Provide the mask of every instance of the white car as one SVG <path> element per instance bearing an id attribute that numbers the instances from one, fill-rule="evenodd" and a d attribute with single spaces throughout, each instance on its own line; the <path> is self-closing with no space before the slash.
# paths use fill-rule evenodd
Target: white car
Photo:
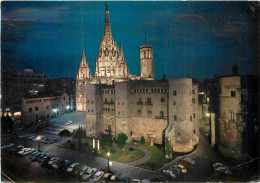
<path id="1" fill-rule="evenodd" d="M 90 176 L 91 176 L 98 170 L 95 168 L 90 168 L 86 171 L 85 172 L 83 175 L 82 179 L 85 181 L 87 181 L 88 180 Z"/>
<path id="2" fill-rule="evenodd" d="M 175 170 L 174 172 L 171 168 L 167 168 L 169 169 L 163 170 L 163 174 L 164 173 L 170 176 L 171 178 L 176 179 L 177 177 L 176 172 L 175 174 Z"/>
<path id="3" fill-rule="evenodd" d="M 79 165 L 79 163 L 75 163 L 71 164 L 67 169 L 68 174 L 69 173 L 72 172 L 72 171 L 74 167 Z"/>
<path id="4" fill-rule="evenodd" d="M 103 177 L 104 173 L 103 171 L 97 171 L 92 177 L 89 181 L 90 182 L 97 182 Z"/>
<path id="5" fill-rule="evenodd" d="M 65 125 L 69 125 L 73 123 L 74 122 L 70 120 L 66 122 Z"/>

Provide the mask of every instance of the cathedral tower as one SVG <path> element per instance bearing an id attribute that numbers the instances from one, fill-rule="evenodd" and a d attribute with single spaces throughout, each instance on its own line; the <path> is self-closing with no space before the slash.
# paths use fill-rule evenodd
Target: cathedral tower
<path id="1" fill-rule="evenodd" d="M 76 103 L 77 111 L 86 111 L 86 84 L 90 82 L 91 76 L 90 69 L 86 60 L 85 54 L 83 49 L 82 51 L 82 57 L 81 61 L 77 75 L 76 82 Z"/>
<path id="2" fill-rule="evenodd" d="M 141 46 L 140 49 L 140 62 L 141 74 L 141 78 L 147 80 L 154 80 L 154 66 L 153 55 L 153 51 L 152 46 L 148 45 L 146 45 L 146 32 L 145 34 L 145 45 Z"/>
<path id="3" fill-rule="evenodd" d="M 104 34 L 100 43 L 98 57 L 96 60 L 96 68 L 95 77 L 92 81 L 92 83 L 98 83 L 111 84 L 115 81 L 123 81 L 128 79 L 129 75 L 129 73 L 127 67 L 125 58 L 123 54 L 122 44 L 118 50 L 118 48 L 115 41 L 112 36 L 112 33 L 110 23 L 108 6 L 106 3 L 106 10 L 105 21 Z"/>

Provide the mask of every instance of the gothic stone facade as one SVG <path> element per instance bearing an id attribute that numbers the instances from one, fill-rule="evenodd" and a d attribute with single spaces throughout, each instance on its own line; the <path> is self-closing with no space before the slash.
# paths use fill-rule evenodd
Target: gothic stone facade
<path id="1" fill-rule="evenodd" d="M 140 139 L 143 135 L 146 140 L 161 144 L 165 139 L 165 135 L 170 141 L 175 152 L 190 152 L 198 142 L 198 88 L 196 83 L 191 78 L 154 80 L 154 69 L 153 50 L 151 45 L 144 45 L 140 47 L 140 61 L 141 75 L 139 76 L 129 74 L 123 52 L 122 45 L 118 48 L 112 36 L 110 24 L 108 7 L 106 5 L 105 27 L 104 34 L 100 44 L 96 61 L 96 69 L 95 74 L 92 78 L 83 51 L 82 60 L 77 77 L 77 111 L 86 111 L 86 132 L 87 136 L 95 138 L 104 133 L 107 128 L 111 127 L 114 136 L 121 132 L 126 133 L 130 139 Z"/>
<path id="2" fill-rule="evenodd" d="M 86 114 L 87 136 L 93 137 L 97 137 L 103 133 L 110 126 L 112 130 L 112 134 L 116 136 L 120 132 L 126 133 L 131 140 L 140 139 L 143 135 L 147 141 L 153 141 L 156 143 L 162 144 L 165 134 L 172 144 L 173 150 L 177 152 L 190 152 L 198 142 L 198 85 L 190 78 L 185 78 L 183 79 L 174 79 L 149 81 L 143 80 L 137 81 L 117 82 L 113 85 L 97 84 L 87 84 L 87 98 L 86 96 L 87 103 Z"/>

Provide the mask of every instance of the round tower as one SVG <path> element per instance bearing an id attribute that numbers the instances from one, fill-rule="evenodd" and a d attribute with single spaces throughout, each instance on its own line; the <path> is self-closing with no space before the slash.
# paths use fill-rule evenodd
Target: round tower
<path id="1" fill-rule="evenodd" d="M 141 78 L 147 80 L 153 80 L 154 78 L 154 66 L 153 55 L 153 51 L 152 46 L 148 45 L 146 45 L 146 37 L 145 40 L 145 45 L 141 46 L 140 49 L 140 62 L 141 74 Z"/>

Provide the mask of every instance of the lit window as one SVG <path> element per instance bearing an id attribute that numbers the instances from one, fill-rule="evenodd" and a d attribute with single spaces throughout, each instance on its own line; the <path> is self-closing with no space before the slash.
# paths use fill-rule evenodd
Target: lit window
<path id="1" fill-rule="evenodd" d="M 234 112 L 230 112 L 230 119 L 233 120 L 234 120 Z"/>

